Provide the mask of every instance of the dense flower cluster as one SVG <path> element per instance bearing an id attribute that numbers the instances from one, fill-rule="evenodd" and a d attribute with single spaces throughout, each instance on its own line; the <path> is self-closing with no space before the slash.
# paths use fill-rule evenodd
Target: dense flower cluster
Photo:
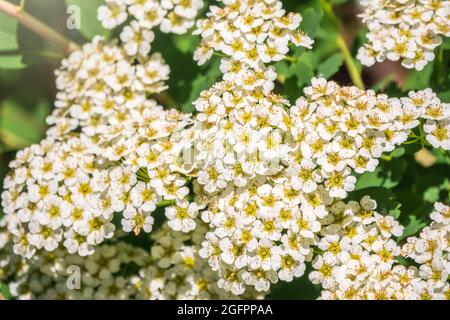
<path id="1" fill-rule="evenodd" d="M 53 252 L 44 252 L 29 259 L 8 254 L 10 242 L 0 242 L 0 280 L 9 279 L 11 293 L 19 299 L 56 299 L 61 300 L 76 299 L 237 299 L 241 297 L 231 295 L 225 291 L 218 288 L 216 275 L 198 255 L 199 242 L 203 236 L 200 228 L 193 234 L 188 235 L 171 231 L 165 223 L 158 232 L 151 235 L 154 242 L 149 251 L 124 242 L 123 236 L 115 236 L 110 244 L 103 244 L 98 247 L 93 255 L 84 258 L 76 254 L 69 254 L 63 250 L 58 249 Z M 11 215 L 7 219 L 3 219 L 0 228 L 0 239 L 8 240 L 10 233 L 5 230 L 3 224 L 14 223 Z M 242 298 L 263 298 L 261 294 L 254 292 Z M 80 279 L 70 278 L 76 272 L 80 275 Z M 69 288 L 68 283 L 76 289 Z"/>
<path id="2" fill-rule="evenodd" d="M 155 40 L 155 35 L 152 29 L 159 25 L 161 32 L 168 33 L 182 34 L 187 32 L 195 23 L 195 18 L 200 10 L 203 6 L 203 0 L 163 0 L 159 1 L 155 0 L 106 0 L 106 4 L 100 7 L 98 11 L 98 18 L 106 29 L 112 29 L 123 24 L 127 21 L 131 21 L 121 31 L 120 38 L 124 44 L 125 52 L 132 56 L 137 54 L 144 57 L 151 51 L 151 43 Z"/>
<path id="3" fill-rule="evenodd" d="M 450 150 L 450 103 L 443 103 L 431 89 L 427 89 L 421 91 L 408 93 L 408 97 L 402 98 L 403 108 L 403 112 L 402 119 L 412 124 L 418 125 L 421 120 L 423 123 L 423 130 L 427 141 L 435 148 L 441 148 L 445 150 Z M 410 121 L 414 119 L 412 123 Z"/>
<path id="4" fill-rule="evenodd" d="M 236 294 L 241 294 L 247 286 L 253 286 L 260 292 L 268 290 L 271 284 L 280 280 L 289 281 L 303 274 L 305 268 L 304 261 L 311 259 L 312 251 L 310 247 L 316 243 L 316 236 L 321 230 L 321 219 L 325 219 L 329 213 L 327 207 L 336 199 L 344 199 L 354 188 L 357 174 L 374 171 L 383 152 L 391 151 L 407 139 L 411 129 L 417 125 L 416 118 L 404 117 L 402 100 L 351 87 L 341 87 L 324 79 L 312 79 L 312 86 L 305 89 L 305 97 L 299 98 L 296 104 L 287 110 L 288 102 L 275 94 L 265 95 L 263 91 L 250 91 L 239 88 L 232 82 L 222 82 L 203 92 L 195 104 L 197 109 L 196 124 L 189 130 L 193 143 L 197 178 L 196 201 L 206 207 L 200 216 L 211 228 L 203 245 L 202 257 L 207 258 L 212 269 L 218 272 L 221 277 L 220 286 Z"/>
<path id="5" fill-rule="evenodd" d="M 93 254 L 95 246 L 112 237 L 115 228 L 111 221 L 115 212 L 123 212 L 122 227 L 125 232 L 151 232 L 154 219 L 150 214 L 155 210 L 158 203 L 162 201 L 183 200 L 189 192 L 178 159 L 183 144 L 179 132 L 188 121 L 190 115 L 184 115 L 174 110 L 165 111 L 153 101 L 149 100 L 129 115 L 130 119 L 108 129 L 102 137 L 91 138 L 83 134 L 71 134 L 63 136 L 61 142 L 50 138 L 18 153 L 16 160 L 11 163 L 11 173 L 5 180 L 4 185 L 7 190 L 2 195 L 2 206 L 6 214 L 16 216 L 18 223 L 11 225 L 10 231 L 14 236 L 14 252 L 29 258 L 38 250 L 54 251 L 60 244 L 64 244 L 70 254 L 76 252 L 82 256 Z"/>
<path id="6" fill-rule="evenodd" d="M 426 64 L 435 59 L 434 49 L 442 43 L 442 36 L 450 37 L 450 1 L 434 0 L 363 0 L 359 2 L 366 8 L 361 17 L 368 28 L 367 43 L 359 50 L 358 59 L 365 65 L 369 66 L 386 59 L 394 61 L 401 60 L 402 65 L 407 68 L 422 70 Z"/>
<path id="7" fill-rule="evenodd" d="M 249 1 L 231 0 L 223 0 L 224 7 L 211 6 L 207 18 L 197 21 L 197 29 L 193 34 L 201 34 L 202 40 L 194 55 L 194 59 L 200 64 L 205 63 L 216 52 L 227 57 L 222 59 L 221 70 L 224 74 L 224 80 L 232 80 L 245 87 L 253 86 L 250 90 L 255 89 L 255 83 L 265 79 L 272 81 L 276 78 L 275 70 L 265 67 L 269 63 L 282 60 L 289 51 L 289 44 L 311 48 L 313 41 L 303 31 L 298 30 L 302 17 L 297 13 L 286 13 L 282 6 L 282 2 L 277 0 L 253 0 Z M 273 90 L 272 85 L 267 91 Z"/>
<path id="8" fill-rule="evenodd" d="M 103 172 L 103 177 L 111 187 L 105 197 L 112 203 L 112 207 L 115 212 L 123 212 L 122 226 L 124 231 L 128 232 L 133 231 L 137 234 L 142 230 L 148 233 L 152 230 L 153 218 L 150 214 L 155 210 L 157 205 L 163 201 L 176 202 L 181 207 L 189 193 L 188 183 L 188 170 L 184 169 L 182 159 L 184 149 L 189 147 L 189 142 L 183 138 L 182 130 L 190 121 L 190 115 L 181 113 L 175 110 L 165 110 L 155 102 L 150 100 L 147 104 L 143 105 L 139 112 L 132 114 L 130 121 L 124 121 L 110 128 L 108 132 L 101 138 L 99 146 L 101 159 L 110 168 Z"/>
<path id="9" fill-rule="evenodd" d="M 360 203 L 353 201 L 346 203 L 339 201 L 332 205 L 330 209 L 332 216 L 330 223 L 321 231 L 321 237 L 318 246 L 322 253 L 313 260 L 312 265 L 315 270 L 308 275 L 312 283 L 320 283 L 323 288 L 321 299 L 448 299 L 450 294 L 450 287 L 447 280 L 450 270 L 448 237 L 450 232 L 449 221 L 450 208 L 440 203 L 435 204 L 436 211 L 431 214 L 432 224 L 421 232 L 420 238 L 413 237 L 408 239 L 406 244 L 402 247 L 392 238 L 402 236 L 403 228 L 392 217 L 381 215 L 375 211 L 377 203 L 369 198 L 364 197 Z M 419 264 L 419 268 L 412 266 L 408 267 L 398 264 L 397 258 L 400 254 L 413 259 Z"/>
<path id="10" fill-rule="evenodd" d="M 10 164 L 11 172 L 5 179 L 4 186 L 7 190 L 2 195 L 2 206 L 5 214 L 14 216 L 7 228 L 14 237 L 14 252 L 30 259 L 38 250 L 53 251 L 63 244 L 71 254 L 76 252 L 82 256 L 94 253 L 93 247 L 112 237 L 115 228 L 111 222 L 113 211 L 102 210 L 100 197 L 106 188 L 104 183 L 100 182 L 101 176 L 93 154 L 93 141 L 87 136 L 74 134 L 60 141 L 56 141 L 50 138 L 44 140 L 38 145 L 34 145 L 19 152 L 15 160 Z"/>
<path id="11" fill-rule="evenodd" d="M 216 299 L 261 298 L 264 296 L 255 292 L 250 292 L 244 296 L 233 295 L 219 288 L 220 286 L 216 273 L 211 270 L 205 260 L 199 256 L 200 241 L 204 238 L 205 228 L 198 228 L 194 233 L 186 234 L 178 232 L 174 232 L 165 223 L 158 232 L 151 235 L 155 242 L 151 249 L 151 257 L 152 263 L 146 268 L 141 270 L 138 275 L 132 279 L 133 286 L 139 290 L 138 298 L 143 299 L 187 299 L 191 300 L 206 299 Z"/>
<path id="12" fill-rule="evenodd" d="M 58 91 L 55 111 L 48 119 L 48 123 L 55 126 L 49 131 L 49 135 L 56 136 L 63 135 L 81 126 L 83 132 L 90 136 L 104 133 L 108 126 L 114 125 L 130 118 L 132 110 L 142 107 L 146 100 L 147 95 L 162 92 L 167 88 L 163 82 L 169 78 L 170 68 L 164 62 L 160 54 L 156 53 L 145 58 L 128 57 L 121 48 L 114 44 L 107 43 L 102 37 L 96 37 L 93 41 L 83 46 L 82 50 L 74 52 L 71 56 L 64 60 L 60 69 L 56 71 L 57 78 L 56 83 Z"/>

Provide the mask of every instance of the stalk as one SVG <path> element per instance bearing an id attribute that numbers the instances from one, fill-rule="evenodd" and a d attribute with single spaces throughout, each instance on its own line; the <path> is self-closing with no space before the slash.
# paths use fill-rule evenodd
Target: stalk
<path id="1" fill-rule="evenodd" d="M 75 43 L 67 39 L 59 33 L 44 23 L 33 16 L 24 11 L 23 8 L 25 1 L 22 1 L 20 6 L 15 5 L 5 0 L 0 0 L 0 11 L 10 16 L 29 29 L 39 35 L 47 41 L 54 45 L 66 55 L 68 55 L 73 52 L 79 49 L 79 46 Z"/>
<path id="2" fill-rule="evenodd" d="M 320 0 L 321 6 L 325 13 L 331 20 L 335 26 L 338 31 L 338 35 L 336 41 L 336 43 L 342 53 L 344 57 L 345 64 L 351 79 L 354 85 L 361 89 L 365 89 L 364 84 L 359 70 L 351 54 L 347 44 L 343 35 L 343 29 L 341 21 L 339 20 L 334 11 L 332 6 L 325 0 Z"/>

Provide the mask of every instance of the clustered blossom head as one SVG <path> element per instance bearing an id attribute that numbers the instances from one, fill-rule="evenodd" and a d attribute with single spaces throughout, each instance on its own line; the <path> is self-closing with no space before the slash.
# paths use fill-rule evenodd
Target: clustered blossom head
<path id="1" fill-rule="evenodd" d="M 128 21 L 130 22 L 125 26 L 121 32 L 120 37 L 124 44 L 125 52 L 129 55 L 133 56 L 138 55 L 144 57 L 151 51 L 151 43 L 155 40 L 155 35 L 152 29 L 159 25 L 161 31 L 165 33 L 185 34 L 195 23 L 195 18 L 200 10 L 203 6 L 203 0 L 106 0 L 106 4 L 100 7 L 98 11 L 98 18 L 104 27 L 108 29 L 112 29 L 121 25 Z"/>
<path id="2" fill-rule="evenodd" d="M 163 82 L 169 78 L 170 68 L 165 63 L 160 54 L 156 53 L 144 58 L 128 57 L 121 48 L 114 44 L 107 43 L 102 37 L 96 37 L 93 41 L 83 46 L 82 50 L 74 52 L 71 56 L 64 60 L 60 69 L 56 71 L 57 78 L 56 83 L 58 91 L 55 111 L 47 120 L 50 125 L 55 125 L 48 134 L 55 136 L 63 135 L 81 126 L 84 133 L 91 136 L 104 133 L 108 126 L 114 125 L 126 120 L 130 117 L 132 110 L 140 108 L 145 104 L 148 95 L 162 92 L 167 88 Z"/>
<path id="3" fill-rule="evenodd" d="M 276 77 L 275 71 L 265 66 L 270 63 L 282 60 L 289 51 L 289 44 L 311 48 L 313 41 L 303 31 L 298 30 L 302 17 L 297 13 L 286 13 L 282 6 L 282 2 L 277 0 L 253 0 L 249 1 L 233 0 L 223 0 L 224 7 L 211 6 L 206 19 L 197 21 L 197 28 L 194 34 L 201 34 L 202 40 L 194 55 L 194 59 L 200 64 L 204 64 L 215 52 L 226 55 L 221 64 L 221 71 L 225 74 L 223 79 L 237 81 L 239 85 L 251 84 L 262 79 L 273 81 Z M 270 87 L 268 91 L 274 88 Z"/>
<path id="4" fill-rule="evenodd" d="M 431 214 L 432 224 L 421 232 L 420 238 L 413 237 L 408 239 L 406 244 L 402 247 L 392 238 L 402 236 L 403 228 L 391 216 L 383 216 L 376 212 L 376 202 L 365 196 L 360 203 L 353 201 L 346 203 L 339 201 L 332 205 L 330 210 L 332 214 L 329 223 L 322 229 L 318 246 L 322 253 L 313 260 L 312 265 L 315 270 L 308 275 L 313 283 L 322 285 L 321 299 L 378 299 L 382 300 L 391 299 L 450 299 L 450 288 L 448 280 L 450 269 L 448 236 L 450 232 L 449 221 L 450 208 L 441 203 L 435 203 L 436 211 Z M 401 255 L 413 259 L 421 266 L 418 268 L 414 266 L 406 267 L 397 263 L 397 257 Z"/>
<path id="5" fill-rule="evenodd" d="M 149 100 L 140 107 L 129 114 L 129 120 L 110 127 L 100 139 L 74 133 L 64 136 L 60 142 L 50 138 L 18 153 L 16 160 L 11 163 L 11 173 L 5 180 L 4 186 L 7 190 L 2 195 L 2 206 L 7 215 L 14 215 L 16 223 L 10 224 L 9 230 L 14 236 L 14 252 L 29 258 L 38 250 L 53 251 L 62 243 L 70 254 L 77 252 L 81 257 L 94 253 L 94 246 L 113 236 L 115 227 L 111 222 L 115 212 L 122 213 L 122 227 L 124 231 L 139 234 L 141 230 L 151 232 L 154 220 L 151 215 L 160 201 L 182 201 L 189 193 L 180 163 L 179 155 L 184 144 L 179 131 L 188 123 L 189 115 L 184 115 L 174 110 L 166 111 L 153 101 Z"/>
<path id="6" fill-rule="evenodd" d="M 312 86 L 305 89 L 305 96 L 298 99 L 296 105 L 289 108 L 289 102 L 274 94 L 265 95 L 262 90 L 250 91 L 237 87 L 231 82 L 221 82 L 203 93 L 195 103 L 198 112 L 195 125 L 188 130 L 193 140 L 195 172 L 197 176 L 195 183 L 196 202 L 205 207 L 200 216 L 210 227 L 200 254 L 209 261 L 211 268 L 221 276 L 220 287 L 239 295 L 250 285 L 259 291 L 266 292 L 278 279 L 289 281 L 303 274 L 305 267 L 304 262 L 312 258 L 311 246 L 317 244 L 317 235 L 321 230 L 321 220 L 329 216 L 328 207 L 337 199 L 343 199 L 355 188 L 356 174 L 374 171 L 383 152 L 391 151 L 406 140 L 412 127 L 417 125 L 414 118 L 402 118 L 404 105 L 400 99 L 351 87 L 340 87 L 334 82 L 323 79 L 312 79 Z"/>
<path id="7" fill-rule="evenodd" d="M 220 284 L 216 273 L 212 271 L 205 260 L 199 255 L 200 243 L 204 237 L 205 229 L 203 226 L 196 229 L 193 233 L 188 234 L 172 231 L 166 222 L 158 232 L 151 234 L 155 242 L 151 249 L 151 262 L 147 268 L 141 270 L 132 280 L 133 286 L 139 291 L 138 298 L 143 299 L 184 299 L 193 300 L 216 299 L 233 299 L 246 298 L 250 299 L 263 298 L 263 295 L 255 292 L 250 292 L 243 296 L 234 295 L 220 288 Z"/>
<path id="8" fill-rule="evenodd" d="M 402 65 L 407 68 L 421 70 L 431 61 L 435 59 L 434 49 L 442 43 L 442 36 L 446 37 L 450 36 L 450 1 L 440 0 L 360 0 L 361 4 L 365 10 L 361 17 L 363 21 L 368 27 L 367 42 L 359 51 L 358 58 L 364 65 L 370 66 L 386 59 L 394 61 L 401 60 Z"/>
<path id="9" fill-rule="evenodd" d="M 184 168 L 183 161 L 183 150 L 190 148 L 190 143 L 183 135 L 183 128 L 190 123 L 190 115 L 181 113 L 173 109 L 167 111 L 153 102 L 153 106 L 143 105 L 140 112 L 132 115 L 131 119 L 111 127 L 100 140 L 101 160 L 109 169 L 103 173 L 111 187 L 107 197 L 115 203 L 114 211 L 123 212 L 122 227 L 125 232 L 134 231 L 137 235 L 143 229 L 146 233 L 151 232 L 154 218 L 150 215 L 161 201 L 167 201 L 176 203 L 175 211 L 184 206 L 189 193 L 188 182 L 189 169 Z M 198 209 L 192 203 L 190 213 L 195 214 Z M 184 229 L 185 233 L 195 228 L 195 225 L 188 230 Z M 178 215 L 169 218 L 177 219 Z"/>
<path id="10" fill-rule="evenodd" d="M 9 287 L 12 295 L 19 299 L 55 299 L 59 300 L 98 299 L 150 299 L 154 300 L 169 299 L 236 299 L 241 298 L 218 288 L 216 275 L 198 254 L 199 243 L 203 236 L 204 230 L 200 228 L 190 235 L 171 231 L 165 223 L 158 232 L 152 234 L 153 245 L 146 249 L 127 243 L 122 235 L 116 236 L 109 243 L 98 246 L 94 254 L 87 257 L 82 257 L 76 254 L 68 254 L 65 250 L 58 249 L 53 252 L 44 252 L 29 259 L 9 254 L 9 244 L 0 242 L 0 280 L 10 279 Z M 67 285 L 70 272 L 79 272 L 80 277 L 77 289 L 73 290 Z M 0 239 L 7 238 L 12 235 L 4 228 L 4 224 L 13 223 L 12 216 L 7 216 L 0 227 Z M 261 294 L 252 292 L 242 298 L 263 298 Z"/>
<path id="11" fill-rule="evenodd" d="M 2 193 L 2 206 L 6 216 L 11 216 L 8 225 L 9 232 L 13 235 L 14 253 L 30 259 L 38 250 L 53 251 L 63 244 L 69 253 L 77 252 L 81 257 L 94 253 L 93 247 L 112 237 L 115 227 L 111 222 L 114 212 L 100 206 L 106 203 L 100 199 L 107 186 L 101 180 L 100 172 L 93 151 L 94 142 L 88 137 L 84 135 L 73 134 L 59 141 L 49 138 L 43 141 L 38 145 L 34 145 L 19 152 L 15 160 L 10 164 L 11 172 L 5 179 L 4 184 L 6 191 Z"/>
<path id="12" fill-rule="evenodd" d="M 434 148 L 441 148 L 445 150 L 450 150 L 450 103 L 443 103 L 431 89 L 427 89 L 416 92 L 409 92 L 408 97 L 402 98 L 403 108 L 403 112 L 402 119 L 415 126 L 419 125 L 419 121 L 423 121 L 423 128 L 426 135 L 425 138 Z"/>

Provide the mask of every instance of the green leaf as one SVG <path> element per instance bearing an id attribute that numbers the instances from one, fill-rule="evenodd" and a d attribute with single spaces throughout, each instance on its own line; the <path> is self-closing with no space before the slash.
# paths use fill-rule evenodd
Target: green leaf
<path id="1" fill-rule="evenodd" d="M 22 56 L 19 54 L 15 54 L 13 55 L 0 55 L 0 69 L 21 69 L 25 67 L 25 66 L 22 62 Z"/>
<path id="2" fill-rule="evenodd" d="M 344 61 L 344 57 L 342 53 L 335 53 L 330 57 L 320 64 L 318 70 L 319 74 L 328 79 L 339 71 Z"/>
<path id="3" fill-rule="evenodd" d="M 4 144 L 7 148 L 15 150 L 20 149 L 35 143 L 39 142 L 45 130 L 45 117 L 48 112 L 48 104 L 42 102 L 37 105 L 34 110 L 34 114 L 29 114 L 19 105 L 14 100 L 5 100 L 0 106 L 0 136 Z"/>
<path id="4" fill-rule="evenodd" d="M 431 62 L 427 64 L 427 65 L 422 71 L 412 70 L 408 75 L 406 79 L 405 83 L 403 87 L 403 90 L 407 91 L 408 90 L 418 90 L 427 88 L 429 85 L 433 71 L 434 66 L 434 62 Z"/>
<path id="5" fill-rule="evenodd" d="M 434 205 L 431 203 L 427 203 L 408 215 L 409 222 L 407 223 L 402 236 L 398 239 L 400 240 L 404 239 L 410 236 L 414 235 L 427 225 L 429 220 L 428 215 L 432 212 Z"/>
<path id="6" fill-rule="evenodd" d="M 20 69 L 26 66 L 22 62 L 22 57 L 19 53 L 15 53 L 19 47 L 17 37 L 17 32 L 18 24 L 16 20 L 9 16 L 5 14 L 0 12 L 0 69 Z"/>
<path id="7" fill-rule="evenodd" d="M 298 92 L 301 92 L 301 89 L 304 85 L 309 83 L 314 76 L 314 66 L 317 61 L 316 57 L 310 52 L 304 52 L 298 57 L 297 61 L 293 63 L 290 67 L 288 73 L 287 71 L 286 77 L 288 78 L 294 75 L 297 77 Z"/>
<path id="8" fill-rule="evenodd" d="M 18 24 L 16 20 L 12 17 L 8 16 L 4 13 L 0 12 L 0 51 L 12 51 L 18 49 L 17 34 L 17 28 Z"/>
<path id="9" fill-rule="evenodd" d="M 89 40 L 93 38 L 94 36 L 99 35 L 106 36 L 104 37 L 108 38 L 110 34 L 109 30 L 103 28 L 100 22 L 97 18 L 97 12 L 99 7 L 104 4 L 104 0 L 65 0 L 69 10 L 71 5 L 75 8 L 79 7 L 81 16 L 79 18 L 81 19 L 80 32 L 85 38 Z M 73 13 L 76 14 L 76 12 Z"/>
<path id="10" fill-rule="evenodd" d="M 313 37 L 317 31 L 318 29 L 323 16 L 323 11 L 319 8 L 308 8 L 302 15 L 301 30 L 305 31 L 309 36 Z"/>
<path id="11" fill-rule="evenodd" d="M 220 60 L 216 59 L 212 64 L 206 73 L 207 74 L 199 74 L 196 79 L 192 82 L 192 87 L 190 95 L 186 103 L 182 106 L 182 111 L 188 113 L 194 112 L 195 110 L 193 103 L 199 97 L 201 92 L 207 89 L 213 85 L 217 80 L 221 73 L 219 68 L 220 64 Z"/>
<path id="12" fill-rule="evenodd" d="M 348 0 L 331 0 L 329 1 L 331 5 L 341 5 L 346 3 L 350 1 Z"/>
<path id="13" fill-rule="evenodd" d="M 189 34 L 179 35 L 174 35 L 173 40 L 175 46 L 178 50 L 184 54 L 193 53 L 195 50 L 199 42 L 199 38 L 191 35 L 188 33 Z"/>
<path id="14" fill-rule="evenodd" d="M 390 156 L 394 158 L 399 158 L 403 156 L 406 152 L 405 148 L 401 147 L 400 147 L 396 149 L 392 152 L 391 152 Z"/>
<path id="15" fill-rule="evenodd" d="M 376 168 L 374 172 L 367 172 L 361 175 L 358 179 L 356 185 L 355 190 L 358 190 L 370 187 L 376 187 L 393 188 L 399 184 L 405 171 L 406 171 L 407 165 L 404 161 L 396 158 L 389 162 L 383 162 Z"/>
<path id="16" fill-rule="evenodd" d="M 399 209 L 401 206 L 400 202 L 397 199 L 395 194 L 390 190 L 385 188 L 379 187 L 370 187 L 364 189 L 358 190 L 351 193 L 349 197 L 350 200 L 360 201 L 362 197 L 368 195 L 377 202 L 377 207 L 376 211 L 381 214 L 394 216 L 392 217 L 397 218 L 400 216 L 400 211 Z"/>
<path id="17" fill-rule="evenodd" d="M 0 282 L 0 295 L 4 297 L 3 298 L 7 300 L 11 299 L 12 296 L 11 295 L 7 284 Z"/>

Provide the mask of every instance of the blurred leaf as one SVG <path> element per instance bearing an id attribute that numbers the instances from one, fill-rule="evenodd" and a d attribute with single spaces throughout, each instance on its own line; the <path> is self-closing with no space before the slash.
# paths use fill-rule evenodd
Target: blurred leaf
<path id="1" fill-rule="evenodd" d="M 308 275 L 312 268 L 308 265 L 304 275 L 302 277 L 294 279 L 292 282 L 285 282 L 279 281 L 277 285 L 272 288 L 270 293 L 267 299 L 274 300 L 280 299 L 297 300 L 313 300 L 317 299 L 320 295 L 320 286 L 312 284 L 308 279 Z"/>
<path id="2" fill-rule="evenodd" d="M 110 31 L 102 27 L 102 25 L 97 18 L 97 12 L 99 7 L 105 3 L 104 0 L 65 0 L 68 7 L 69 6 L 76 6 L 80 8 L 81 18 L 81 25 L 80 32 L 86 39 L 91 40 L 94 36 L 99 35 L 106 36 L 104 37 L 108 38 Z"/>
<path id="3" fill-rule="evenodd" d="M 417 90 L 424 89 L 428 87 L 429 87 L 430 80 L 432 75 L 434 66 L 434 62 L 431 62 L 427 64 L 427 66 L 421 71 L 413 70 L 409 72 L 402 90 L 408 91 L 406 90 Z"/>
<path id="4" fill-rule="evenodd" d="M 39 142 L 45 129 L 45 116 L 49 111 L 45 112 L 44 109 L 48 109 L 48 105 L 44 103 L 37 104 L 34 114 L 29 114 L 22 109 L 15 101 L 7 100 L 0 105 L 0 138 L 7 147 L 14 150 L 20 149 L 35 143 Z"/>
<path id="5" fill-rule="evenodd" d="M 403 235 L 398 239 L 401 240 L 410 236 L 414 235 L 428 224 L 427 222 L 429 214 L 432 212 L 434 206 L 431 202 L 422 206 L 413 212 L 407 215 L 409 220 L 405 227 Z"/>
<path id="6" fill-rule="evenodd" d="M 4 299 L 7 300 L 11 299 L 11 295 L 9 291 L 8 285 L 1 282 L 0 283 L 0 295 L 3 296 Z"/>
<path id="7" fill-rule="evenodd" d="M 184 54 L 193 53 L 195 50 L 199 42 L 199 38 L 194 36 L 188 33 L 189 34 L 179 35 L 174 35 L 173 40 L 175 46 L 178 50 Z"/>
<path id="8" fill-rule="evenodd" d="M 12 51 L 18 49 L 17 36 L 17 28 L 18 24 L 16 20 L 9 16 L 4 13 L 0 12 L 0 51 Z"/>
<path id="9" fill-rule="evenodd" d="M 339 71 L 344 61 L 344 57 L 342 53 L 339 52 L 334 54 L 326 60 L 320 64 L 318 69 L 319 75 L 321 75 L 327 79 L 328 79 Z"/>
<path id="10" fill-rule="evenodd" d="M 17 38 L 17 34 L 18 22 L 11 17 L 5 14 L 0 12 L 0 69 L 20 69 L 26 66 L 22 65 L 21 59 L 22 59 L 20 54 L 15 52 L 19 49 Z"/>
<path id="11" fill-rule="evenodd" d="M 221 73 L 219 68 L 220 64 L 220 59 L 215 60 L 205 74 L 199 74 L 196 79 L 192 83 L 192 87 L 190 95 L 187 101 L 182 108 L 182 111 L 188 113 L 194 112 L 195 110 L 193 103 L 199 97 L 201 92 L 207 89 L 213 85 L 217 80 Z"/>
<path id="12" fill-rule="evenodd" d="M 330 0 L 330 2 L 329 0 L 330 4 L 335 5 L 341 5 L 346 3 L 350 1 L 348 0 Z"/>
<path id="13" fill-rule="evenodd" d="M 362 197 L 368 195 L 377 202 L 377 211 L 382 214 L 386 215 L 388 214 L 397 219 L 400 215 L 400 211 L 401 203 L 397 199 L 395 194 L 390 190 L 385 188 L 379 187 L 371 187 L 362 189 L 352 192 L 349 197 L 350 200 L 360 201 Z"/>
<path id="14" fill-rule="evenodd" d="M 300 26 L 301 30 L 305 31 L 309 36 L 314 37 L 314 36 L 319 28 L 319 26 L 323 16 L 323 11 L 319 8 L 307 8 L 302 15 L 302 21 Z"/>
<path id="15" fill-rule="evenodd" d="M 393 188 L 399 184 L 406 169 L 407 165 L 403 160 L 399 159 L 394 159 L 389 162 L 381 162 L 375 170 L 374 172 L 367 172 L 361 175 L 358 179 L 356 185 L 355 190 L 358 190 L 370 187 L 376 187 Z"/>
<path id="16" fill-rule="evenodd" d="M 398 158 L 403 156 L 406 152 L 405 148 L 403 147 L 399 147 L 396 149 L 392 152 L 391 152 L 390 156 L 394 158 Z"/>
<path id="17" fill-rule="evenodd" d="M 22 62 L 22 57 L 20 54 L 10 55 L 1 55 L 0 53 L 0 69 L 20 69 L 25 67 L 25 66 Z"/>

